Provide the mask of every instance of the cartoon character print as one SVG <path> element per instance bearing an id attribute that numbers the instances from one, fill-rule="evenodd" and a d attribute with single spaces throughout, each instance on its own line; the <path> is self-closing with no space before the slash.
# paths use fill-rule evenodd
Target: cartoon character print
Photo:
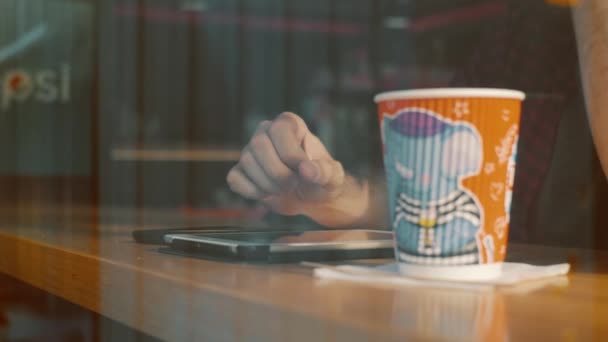
<path id="1" fill-rule="evenodd" d="M 505 212 L 509 218 L 510 214 L 512 199 L 512 195 L 515 175 L 516 165 L 518 140 L 516 138 L 511 149 L 511 156 L 508 162 L 507 171 L 507 176 L 505 198 Z"/>
<path id="2" fill-rule="evenodd" d="M 476 236 L 483 221 L 483 211 L 476 197 L 462 186 L 461 182 L 464 177 L 475 175 L 481 171 L 482 155 L 482 142 L 479 134 L 474 127 L 465 122 L 454 122 L 426 109 L 416 108 L 408 108 L 397 113 L 393 116 L 385 115 L 382 124 L 382 134 L 385 145 L 385 166 L 388 178 L 389 202 L 393 226 L 397 233 L 397 244 L 400 260 L 420 264 L 468 264 L 478 262 L 479 258 Z"/>

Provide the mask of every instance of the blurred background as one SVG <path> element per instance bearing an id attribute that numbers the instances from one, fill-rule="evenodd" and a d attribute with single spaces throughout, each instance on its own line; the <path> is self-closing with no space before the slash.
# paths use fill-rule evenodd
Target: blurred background
<path id="1" fill-rule="evenodd" d="M 383 89 L 446 86 L 494 20 L 506 15 L 506 2 L 471 0 L 422 2 L 407 0 L 375 1 L 344 1 L 340 0 L 298 1 L 199 0 L 189 1 L 84 1 L 2 0 L 0 39 L 0 69 L 3 81 L 0 156 L 2 196 L 12 200 L 44 199 L 122 207 L 155 207 L 202 210 L 223 209 L 217 214 L 234 215 L 251 206 L 229 191 L 223 179 L 259 121 L 273 118 L 286 109 L 301 114 L 334 154 L 352 173 L 366 177 L 379 159 L 377 126 L 372 96 Z"/>

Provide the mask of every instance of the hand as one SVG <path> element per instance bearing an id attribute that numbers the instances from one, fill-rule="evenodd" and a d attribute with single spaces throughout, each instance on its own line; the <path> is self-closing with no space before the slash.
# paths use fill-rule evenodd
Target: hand
<path id="1" fill-rule="evenodd" d="M 281 214 L 288 215 L 305 214 L 314 218 L 322 208 L 329 206 L 344 193 L 347 178 L 341 164 L 333 159 L 319 139 L 309 131 L 304 121 L 298 116 L 292 113 L 283 113 L 274 120 L 261 122 L 249 143 L 243 150 L 238 164 L 231 169 L 227 176 L 227 181 L 231 189 L 247 198 L 259 200 Z"/>

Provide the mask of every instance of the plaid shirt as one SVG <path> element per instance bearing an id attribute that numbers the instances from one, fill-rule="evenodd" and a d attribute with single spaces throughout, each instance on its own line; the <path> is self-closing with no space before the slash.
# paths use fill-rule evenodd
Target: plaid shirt
<path id="1" fill-rule="evenodd" d="M 517 169 L 515 178 L 511 222 L 510 238 L 519 241 L 528 241 L 534 233 L 529 230 L 534 216 L 535 206 L 551 161 L 558 125 L 565 107 L 580 95 L 578 64 L 574 32 L 569 8 L 551 6 L 537 0 L 509 1 L 509 14 L 497 22 L 497 29 L 484 40 L 470 62 L 454 80 L 453 86 L 513 88 L 524 91 L 528 96 L 523 104 L 518 153 Z"/>

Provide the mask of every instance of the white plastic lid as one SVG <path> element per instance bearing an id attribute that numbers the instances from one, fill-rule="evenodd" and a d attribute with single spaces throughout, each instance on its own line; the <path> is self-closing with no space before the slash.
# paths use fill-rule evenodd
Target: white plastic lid
<path id="1" fill-rule="evenodd" d="M 430 88 L 426 89 L 421 89 L 403 90 L 384 92 L 375 96 L 374 100 L 376 103 L 389 100 L 417 99 L 440 98 L 468 97 L 487 98 L 500 98 L 521 100 L 525 100 L 525 93 L 517 90 L 492 88 Z"/>

